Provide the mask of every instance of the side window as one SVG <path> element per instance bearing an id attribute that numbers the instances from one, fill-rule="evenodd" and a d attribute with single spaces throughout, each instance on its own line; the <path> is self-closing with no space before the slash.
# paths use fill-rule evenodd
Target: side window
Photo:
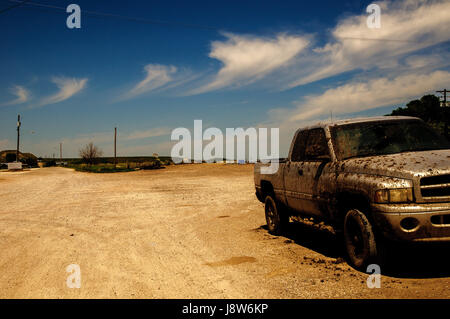
<path id="1" fill-rule="evenodd" d="M 308 131 L 301 131 L 297 136 L 297 137 L 294 144 L 291 157 L 291 161 L 297 162 L 302 161 L 304 160 L 306 141 L 307 143 Z"/>
<path id="2" fill-rule="evenodd" d="M 317 160 L 329 158 L 329 151 L 324 130 L 320 128 L 318 129 L 314 129 L 309 131 L 308 139 L 306 144 L 305 153 L 305 160 Z"/>

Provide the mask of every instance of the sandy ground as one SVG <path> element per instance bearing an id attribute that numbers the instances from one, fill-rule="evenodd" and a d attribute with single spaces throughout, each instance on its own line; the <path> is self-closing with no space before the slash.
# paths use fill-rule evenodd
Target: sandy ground
<path id="1" fill-rule="evenodd" d="M 366 284 L 368 274 L 356 271 L 340 260 L 341 252 L 340 247 L 331 235 L 293 224 L 286 236 L 272 236 L 266 231 L 263 205 L 255 199 L 251 165 L 202 164 L 197 165 L 172 166 L 162 170 L 107 174 L 82 173 L 63 168 L 47 168 L 21 172 L 0 172 L 0 298 L 419 298 L 450 298 L 450 268 L 447 260 L 448 248 L 439 248 L 433 253 L 426 247 L 429 256 L 418 264 L 413 256 L 418 255 L 415 248 L 398 259 L 395 269 L 381 278 L 381 289 L 369 289 Z M 77 263 L 81 270 L 81 289 L 68 289 L 66 266 Z"/>

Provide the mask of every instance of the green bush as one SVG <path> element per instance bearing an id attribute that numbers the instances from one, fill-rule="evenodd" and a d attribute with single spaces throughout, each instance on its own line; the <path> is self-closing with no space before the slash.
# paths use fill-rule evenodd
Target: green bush
<path id="1" fill-rule="evenodd" d="M 162 163 L 157 157 L 156 159 L 150 162 L 144 162 L 140 167 L 140 168 L 145 170 L 150 169 L 158 169 L 163 168 Z"/>
<path id="2" fill-rule="evenodd" d="M 77 171 L 85 172 L 100 173 L 106 173 L 125 172 L 134 171 L 134 169 L 123 167 L 117 166 L 119 167 L 113 167 L 115 166 L 111 164 L 97 165 L 88 165 L 82 164 L 80 165 L 69 165 L 70 168 L 74 168 Z"/>

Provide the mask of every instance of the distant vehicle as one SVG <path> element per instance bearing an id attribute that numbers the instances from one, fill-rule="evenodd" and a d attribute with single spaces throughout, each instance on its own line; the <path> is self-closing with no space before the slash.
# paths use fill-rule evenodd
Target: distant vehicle
<path id="1" fill-rule="evenodd" d="M 255 163 L 254 176 L 257 198 L 265 204 L 266 219 L 269 231 L 274 234 L 281 234 L 291 216 L 311 217 L 326 222 L 343 235 L 349 260 L 355 268 L 364 268 L 369 264 L 382 262 L 386 244 L 390 240 L 412 242 L 450 241 L 450 143 L 417 117 L 376 117 L 372 118 L 345 120 L 299 129 L 294 136 L 287 159 L 281 159 L 278 173 L 265 175 L 260 173 L 261 163 Z"/>

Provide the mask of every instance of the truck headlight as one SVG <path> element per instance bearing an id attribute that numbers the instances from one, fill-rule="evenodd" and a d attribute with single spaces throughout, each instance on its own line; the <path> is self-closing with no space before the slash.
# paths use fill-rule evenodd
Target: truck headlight
<path id="1" fill-rule="evenodd" d="M 411 188 L 403 188 L 399 189 L 385 189 L 379 190 L 375 192 L 375 199 L 374 199 L 376 203 L 396 203 L 409 202 L 413 202 L 413 189 Z"/>

